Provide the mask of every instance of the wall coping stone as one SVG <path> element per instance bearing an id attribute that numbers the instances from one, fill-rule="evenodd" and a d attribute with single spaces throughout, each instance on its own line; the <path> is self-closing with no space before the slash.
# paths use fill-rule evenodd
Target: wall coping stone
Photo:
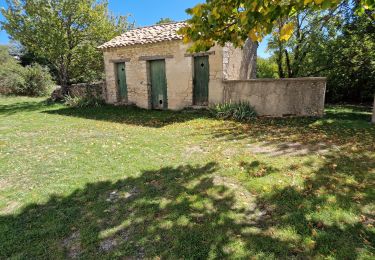
<path id="1" fill-rule="evenodd" d="M 299 81 L 325 81 L 328 79 L 325 77 L 303 77 L 299 78 L 280 78 L 282 79 L 264 78 L 250 79 L 242 80 L 223 80 L 224 83 L 239 82 L 276 82 Z"/>

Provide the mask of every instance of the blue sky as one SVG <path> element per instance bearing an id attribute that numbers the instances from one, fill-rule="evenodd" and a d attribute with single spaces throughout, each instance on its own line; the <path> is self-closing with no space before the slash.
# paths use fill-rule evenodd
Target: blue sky
<path id="1" fill-rule="evenodd" d="M 188 16 L 185 12 L 186 9 L 195 5 L 200 2 L 205 2 L 201 0 L 109 0 L 109 7 L 115 15 L 119 15 L 132 14 L 131 21 L 135 20 L 137 25 L 142 26 L 155 24 L 160 18 L 168 17 L 174 20 L 179 21 L 184 20 L 188 18 Z M 264 40 L 260 45 L 258 51 L 258 55 L 265 57 L 269 56 L 265 51 L 266 46 L 266 42 Z M 5 44 L 9 42 L 8 36 L 5 31 L 0 31 L 0 44 Z M 5 0 L 0 0 L 0 7 L 6 7 Z M 0 13 L 0 20 L 4 19 Z"/>

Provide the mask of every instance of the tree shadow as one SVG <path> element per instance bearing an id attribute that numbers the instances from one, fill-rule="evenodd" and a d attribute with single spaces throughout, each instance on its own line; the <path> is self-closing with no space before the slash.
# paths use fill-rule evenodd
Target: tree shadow
<path id="1" fill-rule="evenodd" d="M 33 101 L 26 101 L 24 102 L 20 102 L 3 105 L 0 105 L 0 115 L 2 115 L 9 116 L 17 113 L 26 112 L 30 112 L 40 110 L 44 108 L 49 103 L 46 101 L 41 101 L 37 102 Z"/>
<path id="2" fill-rule="evenodd" d="M 322 258 L 327 257 L 338 259 L 372 258 L 375 253 L 375 232 L 374 228 L 375 220 L 375 191 L 374 187 L 375 181 L 374 171 L 375 167 L 375 157 L 364 154 L 336 152 L 328 155 L 320 168 L 311 176 L 306 178 L 302 186 L 291 186 L 281 189 L 277 189 L 272 192 L 272 196 L 268 195 L 258 199 L 258 204 L 265 204 L 272 209 L 273 220 L 277 219 L 277 223 L 273 221 L 273 228 L 278 229 L 293 228 L 294 232 L 300 236 L 304 248 L 299 248 L 298 251 L 302 250 L 308 255 Z"/>
<path id="3" fill-rule="evenodd" d="M 369 123 L 371 115 L 365 108 L 358 108 L 351 106 L 342 112 L 340 109 L 332 110 L 327 110 L 325 118 L 260 118 L 251 122 L 239 124 L 234 122 L 228 122 L 213 127 L 207 135 L 217 139 L 232 141 L 244 140 L 248 142 L 249 150 L 258 153 L 273 156 L 303 156 L 311 154 L 321 154 L 325 153 L 333 148 L 351 143 L 360 146 L 364 146 L 375 141 L 375 129 L 373 125 Z"/>
<path id="4" fill-rule="evenodd" d="M 44 111 L 44 113 L 66 116 L 76 117 L 88 119 L 104 121 L 142 126 L 159 128 L 168 125 L 176 123 L 180 123 L 199 118 L 205 118 L 210 116 L 208 111 L 200 110 L 186 110 L 178 111 L 162 110 L 164 111 L 156 110 L 148 110 L 135 107 L 116 106 L 108 105 L 104 105 L 99 107 L 69 108 L 64 108 L 56 110 L 52 110 Z"/>
<path id="5" fill-rule="evenodd" d="M 371 212 L 365 212 L 365 205 L 374 202 L 373 179 L 368 175 L 375 164 L 373 158 L 332 155 L 313 177 L 306 180 L 301 188 L 291 186 L 258 196 L 253 195 L 241 186 L 227 185 L 228 179 L 219 177 L 217 173 L 219 169 L 218 164 L 212 162 L 204 165 L 184 165 L 177 167 L 165 167 L 157 170 L 143 171 L 139 176 L 131 177 L 114 182 L 106 181 L 91 183 L 67 196 L 54 195 L 45 203 L 28 205 L 18 214 L 0 216 L 0 258 L 93 258 L 97 257 L 114 258 L 151 258 L 155 257 L 168 258 L 248 258 L 254 256 L 262 258 L 295 258 L 304 259 L 314 257 L 356 258 L 363 249 L 373 253 L 373 247 L 364 243 L 364 239 L 369 243 L 374 242 L 374 234 L 365 226 L 366 222 L 335 219 L 325 222 L 320 220 L 320 213 L 330 205 L 329 198 L 335 196 L 332 213 L 336 208 L 346 210 L 363 210 L 367 221 L 375 216 Z M 334 173 L 328 169 L 338 159 L 343 162 L 356 163 L 359 158 L 367 163 L 358 165 L 358 174 L 337 167 Z M 358 181 L 358 185 L 338 180 L 343 173 L 349 175 Z M 361 204 L 351 203 L 359 191 Z M 289 236 L 282 235 L 285 230 L 292 230 L 293 234 Z M 258 167 L 257 162 L 247 167 Z M 244 191 L 249 195 L 243 196 Z"/>
<path id="6" fill-rule="evenodd" d="M 288 243 L 259 233 L 255 234 L 243 232 L 247 228 L 259 226 L 261 216 L 254 201 L 239 205 L 234 190 L 216 182 L 213 175 L 218 169 L 217 163 L 207 163 L 206 165 L 167 167 L 154 171 L 144 171 L 139 177 L 131 177 L 112 183 L 107 181 L 88 184 L 83 189 L 77 190 L 67 196 L 54 195 L 45 204 L 32 204 L 24 208 L 20 214 L 0 216 L 0 228 L 4 231 L 0 235 L 0 258 L 48 258 L 52 256 L 59 258 L 123 257 L 140 258 L 147 258 L 159 256 L 163 258 L 219 258 L 228 257 L 236 252 L 236 243 L 244 243 L 249 250 L 242 253 L 246 256 L 257 254 L 263 250 L 267 250 L 267 254 L 276 254 L 289 251 Z"/>

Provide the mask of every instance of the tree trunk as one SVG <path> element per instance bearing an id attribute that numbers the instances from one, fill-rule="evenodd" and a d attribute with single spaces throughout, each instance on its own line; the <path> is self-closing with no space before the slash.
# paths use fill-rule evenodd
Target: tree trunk
<path id="1" fill-rule="evenodd" d="M 372 119 L 372 123 L 374 123 L 375 125 L 375 94 L 374 97 L 373 110 Z"/>
<path id="2" fill-rule="evenodd" d="M 256 78 L 256 68 L 257 54 L 258 42 L 254 42 L 249 39 L 247 39 L 243 47 L 242 58 L 239 77 L 241 79 L 252 79 Z"/>
<path id="3" fill-rule="evenodd" d="M 292 78 L 293 77 L 293 73 L 291 67 L 289 56 L 287 49 L 284 49 L 286 61 L 288 76 L 288 78 Z"/>
<path id="4" fill-rule="evenodd" d="M 63 64 L 61 64 L 59 70 L 59 79 L 61 87 L 62 95 L 64 96 L 69 95 L 69 80 L 67 70 L 65 65 Z"/>

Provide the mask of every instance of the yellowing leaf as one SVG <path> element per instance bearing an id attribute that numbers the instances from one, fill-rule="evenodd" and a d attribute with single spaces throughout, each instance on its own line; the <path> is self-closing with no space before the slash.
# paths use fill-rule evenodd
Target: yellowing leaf
<path id="1" fill-rule="evenodd" d="M 213 8 L 212 12 L 212 16 L 217 19 L 220 18 L 220 14 L 217 12 L 217 8 L 215 8 L 217 7 Z"/>
<path id="2" fill-rule="evenodd" d="M 314 0 L 314 2 L 318 5 L 319 5 L 325 0 Z"/>
<path id="3" fill-rule="evenodd" d="M 262 40 L 262 38 L 259 32 L 258 33 L 256 29 L 252 29 L 249 33 L 248 35 L 252 41 L 256 42 L 257 40 L 258 42 Z"/>
<path id="4" fill-rule="evenodd" d="M 290 23 L 286 24 L 281 28 L 280 33 L 280 40 L 285 40 L 285 41 L 289 40 L 293 33 L 294 28 L 294 24 L 293 23 Z"/>
<path id="5" fill-rule="evenodd" d="M 306 5 L 312 2 L 314 0 L 304 0 L 304 5 Z"/>
<path id="6" fill-rule="evenodd" d="M 183 43 L 185 43 L 185 44 L 190 42 L 190 41 L 189 37 L 185 36 L 183 38 Z"/>
<path id="7" fill-rule="evenodd" d="M 191 9 L 193 14 L 197 16 L 200 16 L 201 14 L 201 10 L 202 4 L 197 4 L 196 6 Z"/>

